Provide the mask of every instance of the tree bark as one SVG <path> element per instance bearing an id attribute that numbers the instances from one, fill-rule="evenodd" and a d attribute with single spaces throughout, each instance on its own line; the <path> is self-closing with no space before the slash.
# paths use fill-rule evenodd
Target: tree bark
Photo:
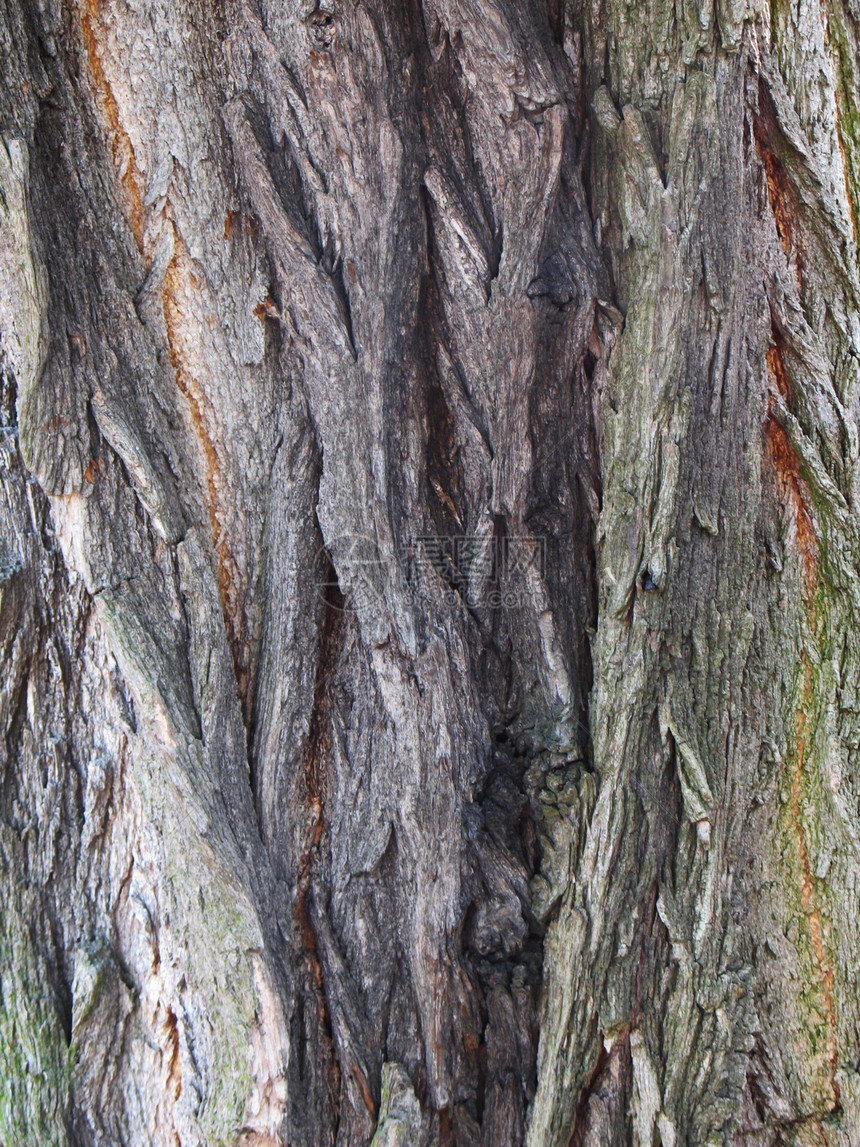
<path id="1" fill-rule="evenodd" d="M 860 7 L 857 0 L 641 5 L 625 0 L 202 0 L 5 0 L 0 25 L 5 74 L 0 89 L 0 730 L 0 1144 L 545 1147 L 855 1146 L 860 1140 L 860 791 L 857 626 L 860 621 L 860 297 L 856 236 L 860 173 Z"/>

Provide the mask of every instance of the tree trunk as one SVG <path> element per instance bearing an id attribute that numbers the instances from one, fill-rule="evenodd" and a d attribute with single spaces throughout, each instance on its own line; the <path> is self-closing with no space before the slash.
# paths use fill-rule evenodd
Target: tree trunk
<path id="1" fill-rule="evenodd" d="M 625 0 L 199 0 L 6 0 L 0 16 L 0 483 L 0 755 L 0 1144 L 550 1147 L 842 1146 L 860 1143 L 860 662 L 853 631 L 860 621 L 860 300 L 856 232 L 860 179 L 860 5 L 854 0 L 639 4 Z"/>

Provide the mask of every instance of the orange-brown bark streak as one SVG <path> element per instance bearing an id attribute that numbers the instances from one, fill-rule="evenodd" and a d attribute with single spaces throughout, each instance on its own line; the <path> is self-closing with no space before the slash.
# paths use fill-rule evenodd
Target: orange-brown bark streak
<path id="1" fill-rule="evenodd" d="M 769 201 L 776 229 L 784 254 L 788 257 L 794 256 L 792 262 L 798 290 L 803 290 L 801 261 L 798 238 L 797 193 L 789 173 L 779 156 L 778 143 L 781 137 L 771 97 L 765 81 L 761 78 L 759 86 L 759 114 L 754 118 L 753 125 L 756 146 L 766 180 Z"/>
<path id="2" fill-rule="evenodd" d="M 817 583 L 819 560 L 819 544 L 804 496 L 800 460 L 785 430 L 779 423 L 770 411 L 763 426 L 771 463 L 777 475 L 780 492 L 791 510 L 794 521 L 797 546 L 804 563 L 809 599 L 808 604 L 810 611 L 814 609 L 813 597 Z"/>
<path id="3" fill-rule="evenodd" d="M 190 259 L 174 227 L 175 253 L 166 272 L 162 292 L 162 303 L 168 339 L 170 357 L 178 387 L 187 400 L 194 430 L 202 448 L 206 466 L 206 501 L 218 565 L 218 579 L 226 630 L 233 657 L 239 695 L 248 720 L 250 674 L 245 656 L 247 645 L 242 604 L 242 578 L 226 540 L 218 491 L 219 459 L 209 426 L 215 422 L 206 395 L 183 361 L 181 332 L 183 317 L 180 299 L 185 287 L 197 283 L 187 266 Z M 83 40 L 98 102 L 107 120 L 112 139 L 112 154 L 128 201 L 129 221 L 139 251 L 144 254 L 145 213 L 142 193 L 143 179 L 136 163 L 133 145 L 123 125 L 118 104 L 102 63 L 108 49 L 104 41 L 104 27 L 100 12 L 100 0 L 82 0 L 81 21 Z"/>
<path id="4" fill-rule="evenodd" d="M 795 710 L 795 748 L 790 797 L 791 818 L 796 836 L 801 872 L 801 902 L 815 961 L 820 973 L 823 990 L 834 1107 L 839 1106 L 840 1094 L 836 1073 L 838 1064 L 837 1023 L 834 995 L 834 972 L 825 947 L 821 914 L 816 898 L 816 885 L 810 862 L 802 811 L 803 774 L 806 754 L 808 713 L 815 705 L 812 672 L 806 652 L 802 656 L 804 676 L 801 703 Z M 820 551 L 811 516 L 805 500 L 801 462 L 784 428 L 780 425 L 772 409 L 768 413 L 764 429 L 770 461 L 777 476 L 778 487 L 783 501 L 794 520 L 797 547 L 804 564 L 807 589 L 807 609 L 813 630 L 818 624 L 814 598 L 818 587 Z M 783 359 L 780 339 L 775 335 L 766 357 L 769 376 L 788 405 L 792 402 L 792 384 Z"/>
<path id="5" fill-rule="evenodd" d="M 804 562 L 808 594 L 807 604 L 814 624 L 814 595 L 817 586 L 820 550 L 811 515 L 806 503 L 801 461 L 784 428 L 777 419 L 771 399 L 764 427 L 765 438 L 771 465 L 777 476 L 779 493 L 794 521 L 797 547 Z M 782 341 L 775 330 L 773 340 L 767 352 L 766 363 L 769 380 L 773 382 L 788 407 L 792 406 L 793 394 L 791 379 L 783 358 Z"/>
<path id="6" fill-rule="evenodd" d="M 362 1099 L 372 1119 L 375 1119 L 377 1114 L 375 1104 L 367 1080 L 357 1064 L 353 1064 L 351 1069 Z"/>
<path id="7" fill-rule="evenodd" d="M 175 1098 L 179 1099 L 182 1089 L 180 1051 L 177 1018 L 172 1008 L 168 1008 L 167 1017 L 165 1025 L 170 1043 L 170 1058 L 168 1068 L 168 1085 L 172 1085 Z"/>
<path id="8" fill-rule="evenodd" d="M 101 108 L 107 119 L 112 137 L 112 155 L 129 202 L 129 222 L 139 250 L 143 254 L 144 213 L 141 175 L 137 167 L 133 145 L 121 122 L 119 108 L 102 62 L 102 57 L 107 51 L 99 8 L 99 0 L 82 0 L 81 19 L 83 41 L 93 79 L 94 87 Z"/>
<path id="9" fill-rule="evenodd" d="M 774 335 L 774 341 L 767 351 L 766 360 L 768 369 L 775 382 L 780 393 L 790 407 L 793 400 L 793 392 L 790 378 L 785 366 L 778 336 Z"/>
<path id="10" fill-rule="evenodd" d="M 238 690 L 243 706 L 247 706 L 249 690 L 249 671 L 242 655 L 246 642 L 242 602 L 242 577 L 227 541 L 219 489 L 219 481 L 222 468 L 210 428 L 216 421 L 208 397 L 187 365 L 182 352 L 183 340 L 183 325 L 187 320 L 183 313 L 182 295 L 197 285 L 187 263 L 191 259 L 174 227 L 174 254 L 165 272 L 161 295 L 170 357 L 179 390 L 187 400 L 191 420 L 204 457 L 206 470 L 206 503 L 218 567 L 218 580 L 226 631 L 233 658 Z"/>
<path id="11" fill-rule="evenodd" d="M 858 235 L 856 207 L 852 190 L 849 162 L 844 139 L 844 131 L 838 98 L 836 104 L 836 137 L 839 149 L 841 166 L 845 188 L 846 199 L 852 231 L 852 236 L 856 243 Z"/>
<path id="12" fill-rule="evenodd" d="M 759 143 L 759 154 L 764 170 L 768 188 L 768 196 L 776 227 L 784 253 L 788 255 L 792 246 L 793 221 L 789 203 L 790 194 L 784 171 L 774 155 L 763 143 Z"/>

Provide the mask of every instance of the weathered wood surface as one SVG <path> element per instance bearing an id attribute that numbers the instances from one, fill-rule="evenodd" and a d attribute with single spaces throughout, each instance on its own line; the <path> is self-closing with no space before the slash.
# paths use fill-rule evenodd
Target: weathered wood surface
<path id="1" fill-rule="evenodd" d="M 228 0 L 222 5 L 149 0 L 5 0 L 0 16 L 0 524 L 0 755 L 0 1144 L 29 1144 L 422 1145 L 852 1147 L 860 1141 L 860 783 L 858 454 L 860 309 L 856 232 L 860 190 L 860 10 L 856 0 L 664 5 L 616 0 Z M 432 551 L 420 538 L 460 539 L 459 563 Z"/>

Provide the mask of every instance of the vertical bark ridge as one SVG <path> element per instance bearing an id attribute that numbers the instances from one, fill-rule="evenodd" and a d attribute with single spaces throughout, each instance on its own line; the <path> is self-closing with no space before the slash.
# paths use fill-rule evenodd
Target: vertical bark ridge
<path id="1" fill-rule="evenodd" d="M 830 562 L 851 551 L 853 530 L 840 508 L 846 461 L 825 404 L 810 396 L 825 391 L 852 339 L 851 309 L 838 298 L 824 323 L 813 283 L 827 264 L 853 300 L 854 262 L 850 203 L 831 125 L 837 98 L 812 97 L 804 70 L 812 62 L 833 77 L 820 10 L 801 9 L 804 33 L 789 32 L 769 13 L 734 25 L 723 8 L 693 27 L 648 17 L 650 56 L 634 39 L 631 9 L 614 5 L 586 15 L 591 100 L 600 135 L 592 173 L 596 221 L 612 264 L 625 323 L 611 351 L 602 425 L 603 512 L 598 529 L 599 606 L 591 716 L 599 788 L 575 910 L 560 915 L 545 949 L 550 1004 L 544 1019 L 540 1083 L 531 1128 L 532 1142 L 566 1142 L 571 1124 L 584 1135 L 589 1073 L 630 1012 L 629 974 L 617 971 L 630 950 L 628 915 L 646 900 L 642 884 L 660 865 L 630 839 L 653 822 L 653 797 L 631 817 L 625 760 L 641 792 L 651 754 L 677 772 L 684 807 L 670 868 L 659 876 L 658 913 L 669 934 L 669 964 L 645 967 L 655 986 L 672 968 L 675 981 L 659 1026 L 634 1024 L 633 1085 L 623 1098 L 640 1141 L 658 1133 L 663 1142 L 772 1142 L 786 1124 L 834 1142 L 848 1142 L 855 1117 L 841 1081 L 852 1076 L 837 1048 L 852 1004 L 836 1004 L 833 932 L 820 908 L 822 860 L 809 861 L 824 840 L 810 822 L 822 774 L 833 776 L 839 734 L 821 743 L 821 690 L 835 687 L 820 663 L 830 625 L 849 625 L 854 607 L 828 587 Z M 790 841 L 771 830 L 773 861 L 749 825 L 763 824 L 762 764 L 773 756 L 784 762 Z M 724 676 L 727 662 L 748 692 L 765 666 L 784 671 L 784 686 L 766 705 L 770 724 L 758 724 Z M 783 1010 L 769 994 L 810 959 L 816 988 Z M 726 591 L 735 571 L 747 569 L 764 540 L 776 580 Z M 749 1123 L 743 1115 L 751 1077 L 767 1113 Z M 776 862 L 788 902 L 783 909 L 764 873 Z M 797 895 L 801 926 L 774 922 Z M 690 277 L 673 312 L 672 301 L 684 265 Z M 759 443 L 752 445 L 742 426 L 763 424 Z M 748 848 L 753 882 L 736 862 Z M 774 515 L 786 515 L 779 542 L 772 534 Z M 793 604 L 778 585 L 785 578 L 795 585 Z M 669 347 L 652 337 L 661 329 L 673 332 Z M 761 943 L 773 946 L 774 965 L 761 957 Z M 802 1094 L 786 1081 L 801 1075 L 807 1083 Z M 751 141 L 763 166 L 749 164 Z M 636 441 L 659 446 L 636 455 Z M 786 1023 L 798 1042 L 785 1046 Z M 803 448 L 814 437 L 822 455 Z M 696 1015 L 685 1000 L 700 999 Z"/>

